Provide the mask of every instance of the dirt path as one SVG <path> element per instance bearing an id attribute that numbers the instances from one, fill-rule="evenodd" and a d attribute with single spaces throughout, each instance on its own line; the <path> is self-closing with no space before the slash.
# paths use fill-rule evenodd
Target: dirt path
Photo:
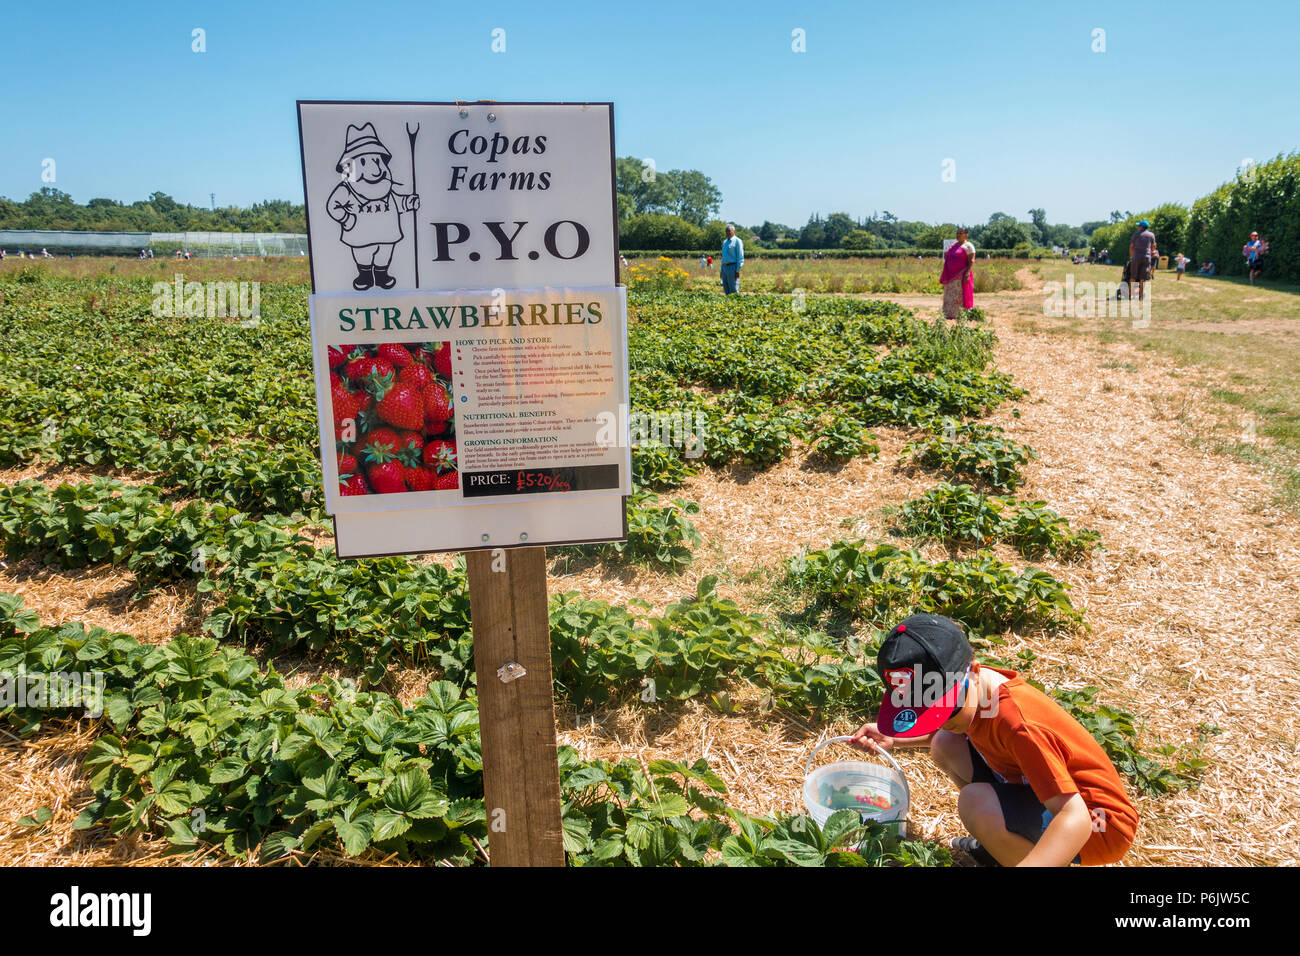
<path id="1" fill-rule="evenodd" d="M 999 415 L 1011 435 L 1036 447 L 1041 455 L 1020 495 L 1043 498 L 1067 515 L 1101 531 L 1109 552 L 1104 565 L 1069 576 L 1086 603 L 1092 634 L 1056 649 L 1056 671 L 1065 681 L 1093 681 L 1150 718 L 1149 729 L 1167 740 L 1190 740 L 1208 734 L 1203 753 L 1213 763 L 1199 789 L 1146 805 L 1140 837 L 1147 863 L 1295 864 L 1300 858 L 1300 790 L 1295 781 L 1300 690 L 1300 520 L 1262 505 L 1272 497 L 1268 479 L 1243 462 L 1190 449 L 1171 406 L 1200 400 L 1195 388 L 1169 376 L 1174 366 L 1122 345 L 1082 347 L 1079 341 L 1016 333 L 995 316 L 1001 342 L 997 359 L 1033 396 L 1020 419 Z M 1125 372 L 1115 358 L 1139 370 Z"/>

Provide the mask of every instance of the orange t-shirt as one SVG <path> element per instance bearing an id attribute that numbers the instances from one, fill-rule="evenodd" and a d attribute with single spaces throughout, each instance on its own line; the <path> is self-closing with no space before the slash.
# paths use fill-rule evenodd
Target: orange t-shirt
<path id="1" fill-rule="evenodd" d="M 989 668 L 1009 679 L 997 687 L 996 706 L 980 707 L 966 735 L 991 768 L 1011 783 L 1028 783 L 1041 803 L 1061 795 L 1080 793 L 1093 820 L 1093 832 L 1079 854 L 1083 866 L 1117 862 L 1127 852 L 1136 834 L 1138 815 L 1111 760 L 1089 732 L 1048 696 L 1025 682 L 1015 671 Z"/>

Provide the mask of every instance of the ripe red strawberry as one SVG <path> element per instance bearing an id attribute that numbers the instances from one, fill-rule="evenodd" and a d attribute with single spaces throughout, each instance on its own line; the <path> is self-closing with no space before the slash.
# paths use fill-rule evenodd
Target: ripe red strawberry
<path id="1" fill-rule="evenodd" d="M 433 372 L 424 364 L 417 362 L 413 362 L 400 370 L 398 374 L 398 382 L 411 385 L 416 388 L 422 390 L 435 380 Z"/>
<path id="2" fill-rule="evenodd" d="M 346 422 L 352 422 L 352 432 L 354 436 L 360 431 L 359 415 L 370 403 L 369 396 L 353 391 L 341 380 L 331 382 L 331 401 L 336 440 L 342 440 Z"/>
<path id="3" fill-rule="evenodd" d="M 434 490 L 436 483 L 436 478 L 433 472 L 419 465 L 404 466 L 403 471 L 405 481 L 411 491 L 423 491 Z"/>
<path id="4" fill-rule="evenodd" d="M 340 493 L 346 496 L 370 494 L 370 489 L 366 482 L 365 477 L 359 474 L 355 474 L 340 482 Z"/>
<path id="5" fill-rule="evenodd" d="M 378 346 L 378 357 L 387 361 L 395 368 L 400 369 L 409 365 L 414 361 L 409 350 L 403 345 L 396 343 L 386 343 Z"/>
<path id="6" fill-rule="evenodd" d="M 457 471 L 457 463 L 456 446 L 454 442 L 443 440 L 432 440 L 426 444 L 423 453 L 424 464 L 429 468 L 440 474 Z"/>
<path id="7" fill-rule="evenodd" d="M 384 359 L 362 354 L 360 357 L 355 358 L 348 362 L 345 368 L 345 375 L 354 382 L 360 382 L 367 380 L 376 375 L 380 377 L 393 375 L 394 369 L 391 363 Z"/>
<path id="8" fill-rule="evenodd" d="M 401 493 L 408 490 L 405 480 L 404 469 L 400 462 L 393 460 L 387 460 L 368 468 L 367 477 L 371 486 L 377 494 Z"/>
<path id="9" fill-rule="evenodd" d="M 338 465 L 340 480 L 356 474 L 358 470 L 358 465 L 357 458 L 351 454 L 344 453 L 339 455 Z"/>
<path id="10" fill-rule="evenodd" d="M 347 352 L 344 346 L 330 346 L 328 349 L 328 364 L 331 369 L 335 369 L 345 364 L 347 360 Z"/>
<path id="11" fill-rule="evenodd" d="M 412 386 L 398 383 L 377 394 L 376 410 L 380 418 L 400 428 L 410 430 L 419 430 L 424 426 L 425 413 L 420 392 Z"/>
<path id="12" fill-rule="evenodd" d="M 397 432 L 389 428 L 381 427 L 373 429 L 364 435 L 359 446 L 360 453 L 368 465 L 396 457 L 401 441 Z"/>
<path id="13" fill-rule="evenodd" d="M 431 343 L 433 355 L 432 363 L 434 368 L 440 375 L 449 380 L 452 376 L 452 348 L 450 343 L 444 342 Z"/>
<path id="14" fill-rule="evenodd" d="M 457 472 L 453 471 L 438 475 L 434 478 L 434 490 L 453 490 L 459 487 L 459 477 Z"/>
<path id="15" fill-rule="evenodd" d="M 438 380 L 424 390 L 423 395 L 424 414 L 427 434 L 440 434 L 445 428 L 446 422 L 452 419 L 454 414 L 452 397 L 447 387 Z"/>

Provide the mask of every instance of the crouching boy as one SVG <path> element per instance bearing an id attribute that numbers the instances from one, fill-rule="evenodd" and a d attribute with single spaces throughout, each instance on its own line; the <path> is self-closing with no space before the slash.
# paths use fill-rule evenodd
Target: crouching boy
<path id="1" fill-rule="evenodd" d="M 899 746 L 929 746 L 934 761 L 959 787 L 958 814 L 971 836 L 952 840 L 953 848 L 966 851 L 982 865 L 1029 866 L 1097 865 L 1117 862 L 1129 851 L 1139 818 L 1111 761 L 1089 732 L 1050 698 L 1015 673 L 974 663 L 972 649 L 958 623 L 938 615 L 914 615 L 894 627 L 879 650 L 878 671 L 888 688 L 877 721 L 860 727 L 851 743 L 868 752 Z"/>

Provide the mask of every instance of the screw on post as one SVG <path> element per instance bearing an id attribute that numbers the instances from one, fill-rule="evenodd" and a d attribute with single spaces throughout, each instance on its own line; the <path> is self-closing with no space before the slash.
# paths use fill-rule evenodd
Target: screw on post
<path id="1" fill-rule="evenodd" d="M 516 661 L 510 661 L 498 668 L 496 672 L 498 677 L 502 683 L 509 683 L 526 675 L 526 669 Z"/>

